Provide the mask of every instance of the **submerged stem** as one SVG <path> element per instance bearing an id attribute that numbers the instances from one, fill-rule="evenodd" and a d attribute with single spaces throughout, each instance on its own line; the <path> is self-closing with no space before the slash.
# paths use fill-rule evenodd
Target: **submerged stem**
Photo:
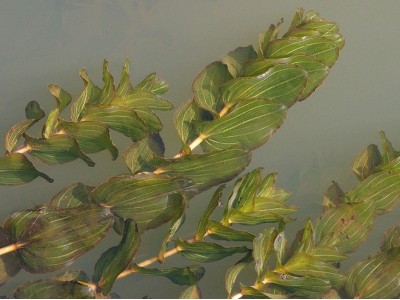
<path id="1" fill-rule="evenodd" d="M 15 243 L 4 247 L 0 248 L 0 256 L 4 255 L 8 253 L 16 251 L 24 246 L 28 244 L 29 243 L 20 242 L 19 243 Z"/>

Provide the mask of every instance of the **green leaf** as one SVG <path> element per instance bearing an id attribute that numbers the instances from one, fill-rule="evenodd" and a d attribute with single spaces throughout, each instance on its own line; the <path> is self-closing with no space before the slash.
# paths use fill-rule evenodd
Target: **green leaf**
<path id="1" fill-rule="evenodd" d="M 400 226 L 398 225 L 391 228 L 386 232 L 385 233 L 384 239 L 381 246 L 381 251 L 383 252 L 387 252 L 394 248 L 400 248 Z"/>
<path id="2" fill-rule="evenodd" d="M 0 286 L 7 282 L 7 281 L 13 277 L 20 271 L 21 267 L 21 263 L 19 259 L 14 252 L 11 252 L 0 256 Z M 0 248 L 10 245 L 12 242 L 9 235 L 7 231 L 0 227 Z"/>
<path id="3" fill-rule="evenodd" d="M 330 67 L 334 64 L 338 57 L 339 53 L 339 46 L 332 40 L 328 38 L 316 36 L 303 36 L 301 37 L 293 37 L 289 38 L 277 39 L 269 43 L 265 55 L 268 58 L 282 58 L 300 54 L 308 55 L 312 55 L 316 57 L 324 64 Z"/>
<path id="4" fill-rule="evenodd" d="M 99 104 L 99 105 L 104 106 L 109 105 L 115 95 L 115 88 L 114 79 L 113 77 L 108 70 L 108 61 L 104 59 L 103 64 L 103 79 L 104 85 L 102 89 L 101 90 L 98 101 L 95 102 Z"/>
<path id="5" fill-rule="evenodd" d="M 63 134 L 58 134 L 50 136 L 48 139 L 37 139 L 24 134 L 25 140 L 25 146 L 29 148 L 29 153 L 31 156 L 39 161 L 48 165 L 55 165 L 69 162 L 74 160 L 78 158 L 82 159 L 88 166 L 93 167 L 95 164 L 90 158 L 83 153 L 76 140 L 67 135 Z"/>
<path id="6" fill-rule="evenodd" d="M 302 297 L 315 298 L 331 289 L 331 285 L 329 281 L 318 277 L 302 277 L 285 274 L 276 274 L 272 272 L 268 273 L 263 281 L 264 284 L 273 284 L 283 288 L 292 294 L 293 292 L 292 298 L 293 296 Z"/>
<path id="7" fill-rule="evenodd" d="M 297 100 L 299 100 L 305 88 L 307 81 L 307 72 L 293 64 L 284 64 L 280 65 L 277 65 L 269 69 L 264 73 L 253 77 L 242 77 L 231 80 L 221 87 L 223 99 L 224 103 L 233 103 L 238 101 L 242 101 L 246 99 L 265 98 L 279 101 L 288 107 L 292 106 Z"/>
<path id="8" fill-rule="evenodd" d="M 58 124 L 58 118 L 60 114 L 60 112 L 59 108 L 56 108 L 49 112 L 49 113 L 46 121 L 43 127 L 42 134 L 43 138 L 49 138 L 54 132 Z"/>
<path id="9" fill-rule="evenodd" d="M 252 242 L 255 237 L 253 234 L 248 232 L 244 231 L 235 230 L 229 227 L 225 226 L 218 222 L 211 220 L 209 220 L 207 226 L 207 232 L 210 237 L 214 239 L 220 240 L 235 241 L 245 241 Z"/>
<path id="10" fill-rule="evenodd" d="M 381 214 L 392 210 L 395 205 L 399 203 L 400 199 L 400 170 L 389 170 L 384 170 L 369 176 L 368 178 L 364 180 L 356 187 L 345 195 L 344 200 L 349 203 L 368 202 L 374 202 L 377 212 Z"/>
<path id="11" fill-rule="evenodd" d="M 137 224 L 140 232 L 148 229 L 155 228 L 169 221 L 175 216 L 177 209 L 180 209 L 182 205 L 182 194 L 192 193 L 193 189 L 193 183 L 186 179 L 171 177 L 161 174 L 145 173 L 132 176 L 123 176 L 113 177 L 104 183 L 95 188 L 89 195 L 89 199 L 94 202 L 110 207 L 111 211 L 117 216 L 124 219 L 132 218 Z"/>
<path id="12" fill-rule="evenodd" d="M 71 95 L 61 88 L 54 84 L 50 84 L 48 87 L 48 91 L 53 95 L 57 103 L 57 109 L 61 112 L 69 105 L 72 99 Z"/>
<path id="13" fill-rule="evenodd" d="M 342 190 L 337 182 L 333 181 L 332 180 L 332 184 L 328 188 L 324 195 L 323 204 L 323 212 L 324 212 L 332 208 L 334 208 L 338 205 L 342 204 L 345 194 Z"/>
<path id="14" fill-rule="evenodd" d="M 68 208 L 75 207 L 90 203 L 88 199 L 89 194 L 93 189 L 95 187 L 88 186 L 82 183 L 78 182 L 65 187 L 61 190 L 48 202 L 48 206 L 53 206 L 61 208 Z"/>
<path id="15" fill-rule="evenodd" d="M 110 153 L 114 161 L 118 156 L 118 150 L 113 144 L 110 137 L 109 131 L 106 125 L 100 122 L 92 121 L 69 122 L 59 119 L 58 123 L 58 127 L 61 131 L 66 133 L 77 141 L 81 149 L 86 153 L 95 153 L 107 149 Z"/>
<path id="16" fill-rule="evenodd" d="M 6 151 L 10 153 L 14 151 L 18 143 L 20 138 L 31 126 L 37 122 L 37 120 L 33 119 L 27 119 L 29 120 L 25 120 L 18 123 L 12 127 L 11 127 L 6 136 L 5 141 L 5 145 Z"/>
<path id="17" fill-rule="evenodd" d="M 149 109 L 142 108 L 144 109 L 135 109 L 135 112 L 144 125 L 146 130 L 150 133 L 155 134 L 159 133 L 162 130 L 163 126 L 158 116 Z"/>
<path id="18" fill-rule="evenodd" d="M 271 24 L 268 30 L 267 30 L 261 33 L 259 37 L 259 41 L 258 58 L 262 58 L 265 57 L 265 53 L 268 45 L 271 41 L 277 38 L 277 35 L 280 29 L 280 26 L 282 22 L 282 19 L 281 21 L 276 24 L 277 25 Z"/>
<path id="19" fill-rule="evenodd" d="M 249 251 L 249 249 L 243 246 L 241 247 L 229 247 L 227 248 L 220 245 L 214 243 L 198 242 L 189 243 L 178 238 L 176 242 L 176 246 L 179 252 L 188 259 L 195 262 L 208 262 L 217 261 L 232 255 L 236 253 L 244 253 Z"/>
<path id="20" fill-rule="evenodd" d="M 261 214 L 256 211 L 245 213 L 238 210 L 232 210 L 229 215 L 229 219 L 227 221 L 229 225 L 234 223 L 248 225 L 256 225 L 266 223 L 271 223 L 282 222 L 287 223 L 293 221 L 293 219 L 287 218 L 283 216 L 273 212 L 265 212 Z"/>
<path id="21" fill-rule="evenodd" d="M 363 261 L 350 269 L 347 282 L 345 288 L 348 295 L 355 298 L 373 298 L 377 299 L 388 298 L 398 298 L 400 294 L 400 287 L 399 283 L 400 273 L 400 252 L 398 247 L 387 252 L 377 254 L 367 260 Z"/>
<path id="22" fill-rule="evenodd" d="M 224 184 L 218 187 L 214 193 L 211 200 L 208 205 L 206 209 L 199 220 L 196 234 L 195 239 L 196 241 L 202 240 L 205 235 L 207 231 L 207 225 L 210 217 L 216 208 L 220 205 L 221 201 L 222 193 L 226 185 Z"/>
<path id="23" fill-rule="evenodd" d="M 36 101 L 30 101 L 25 108 L 25 110 L 26 118 L 29 119 L 39 120 L 43 118 L 45 115 L 45 113 L 41 108 L 38 102 Z"/>
<path id="24" fill-rule="evenodd" d="M 97 284 L 97 289 L 101 291 L 105 295 L 109 294 L 113 285 L 119 274 L 126 269 L 135 255 L 140 245 L 140 237 L 137 226 L 133 220 L 129 219 L 125 223 L 123 235 L 119 245 L 111 248 L 104 252 L 96 263 L 93 276 L 93 282 Z"/>
<path id="25" fill-rule="evenodd" d="M 274 242 L 278 234 L 275 228 L 266 228 L 259 234 L 257 236 L 253 241 L 253 256 L 255 263 L 255 268 L 257 275 L 258 280 L 261 280 L 264 273 L 267 269 L 268 262 L 271 256 L 275 251 L 274 246 Z"/>
<path id="26" fill-rule="evenodd" d="M 51 272 L 62 268 L 68 265 L 97 245 L 107 233 L 112 224 L 113 216 L 109 209 L 101 207 L 97 205 L 86 205 L 70 208 L 60 208 L 47 206 L 43 206 L 15 213 L 5 221 L 4 227 L 10 234 L 13 241 L 26 244 L 23 248 L 19 249 L 17 254 L 23 262 L 23 267 L 30 272 L 35 273 L 40 273 Z"/>
<path id="27" fill-rule="evenodd" d="M 198 132 L 194 129 L 194 121 L 203 120 L 204 117 L 201 110 L 193 99 L 183 103 L 182 105 L 178 107 L 174 115 L 174 119 L 173 119 L 175 127 L 181 139 L 184 144 L 188 144 L 192 141 L 198 136 Z"/>
<path id="28" fill-rule="evenodd" d="M 373 201 L 343 204 L 325 212 L 315 224 L 315 238 L 317 246 L 332 247 L 344 254 L 354 251 L 367 237 L 368 233 L 372 226 L 375 218 L 375 205 Z"/>
<path id="29" fill-rule="evenodd" d="M 133 264 L 132 268 L 136 270 L 142 274 L 156 276 L 162 276 L 167 278 L 177 285 L 188 285 L 192 286 L 196 283 L 204 276 L 205 270 L 202 266 L 198 265 L 192 265 L 187 267 L 181 268 L 175 268 L 157 269 L 143 268 Z"/>
<path id="30" fill-rule="evenodd" d="M 17 153 L 12 153 L 0 158 L 0 185 L 16 185 L 26 183 L 31 181 L 37 177 L 41 177 L 50 182 L 55 181 L 45 174 L 38 171 L 28 159 L 23 154 Z"/>
<path id="31" fill-rule="evenodd" d="M 79 74 L 84 82 L 85 87 L 83 91 L 73 103 L 71 109 L 71 117 L 72 121 L 76 122 L 81 120 L 85 106 L 88 104 L 97 102 L 100 96 L 101 91 L 99 87 L 95 86 L 90 79 L 88 75 L 84 69 L 80 69 Z"/>
<path id="32" fill-rule="evenodd" d="M 221 61 L 226 65 L 227 65 L 229 71 L 233 77 L 237 77 L 240 76 L 243 68 L 243 65 L 248 61 L 257 58 L 257 54 L 251 45 L 250 46 L 244 47 L 239 47 L 236 49 L 230 52 L 226 55 L 222 57 Z"/>
<path id="33" fill-rule="evenodd" d="M 282 125 L 286 115 L 286 107 L 280 103 L 273 101 L 269 101 L 262 99 L 253 99 L 249 100 L 244 100 L 235 105 L 230 112 L 222 117 L 215 120 L 201 123 L 198 131 L 205 137 L 204 141 L 201 145 L 206 152 L 212 149 L 226 149 L 235 145 L 239 145 L 245 149 L 252 150 L 259 147 L 268 141 L 275 131 Z"/>
<path id="34" fill-rule="evenodd" d="M 180 294 L 179 299 L 200 299 L 202 298 L 200 289 L 199 288 L 195 283 L 194 285 L 192 285 L 187 288 Z"/>
<path id="35" fill-rule="evenodd" d="M 228 294 L 228 298 L 231 298 L 232 294 L 233 287 L 238 276 L 242 270 L 250 263 L 245 262 L 241 262 L 234 265 L 228 269 L 225 275 L 225 288 Z"/>
<path id="36" fill-rule="evenodd" d="M 130 63 L 128 59 L 126 59 L 123 67 L 120 81 L 118 86 L 116 90 L 116 94 L 120 96 L 124 96 L 128 94 L 132 89 L 132 86 L 130 82 L 130 78 L 129 74 L 130 70 Z"/>
<path id="37" fill-rule="evenodd" d="M 56 279 L 43 279 L 39 280 L 28 282 L 18 287 L 14 292 L 14 297 L 18 299 L 30 299 L 34 298 L 45 299 L 95 299 L 96 295 L 95 291 L 90 288 L 89 286 L 83 285 L 76 281 L 60 281 Z"/>
<path id="38" fill-rule="evenodd" d="M 116 97 L 112 100 L 111 105 L 116 106 L 125 106 L 134 109 L 148 109 L 165 110 L 169 110 L 173 109 L 173 105 L 166 99 L 162 98 L 151 92 L 146 90 L 135 90 L 123 97 Z"/>
<path id="39" fill-rule="evenodd" d="M 206 110 L 211 112 L 216 115 L 217 115 L 224 105 L 221 100 L 220 87 L 221 85 L 232 78 L 231 74 L 230 74 L 226 65 L 219 61 L 217 61 L 210 64 L 198 74 L 192 85 L 192 89 L 194 94 L 194 100 L 199 107 Z"/>
<path id="40" fill-rule="evenodd" d="M 148 138 L 141 139 L 143 140 L 135 142 L 128 147 L 122 154 L 123 160 L 124 158 L 125 163 L 132 174 L 133 174 L 145 171 L 154 171 L 155 169 L 154 165 L 152 162 L 155 156 L 154 152 L 150 148 Z"/>
<path id="41" fill-rule="evenodd" d="M 382 163 L 382 157 L 379 151 L 378 146 L 371 144 L 359 154 L 356 157 L 353 163 L 352 169 L 354 173 L 355 173 L 359 180 L 365 179 L 373 173 L 376 167 Z"/>
<path id="42" fill-rule="evenodd" d="M 250 160 L 250 153 L 245 150 L 237 148 L 231 148 L 226 150 L 214 151 L 204 154 L 194 154 L 174 159 L 157 159 L 158 173 L 165 173 L 172 176 L 183 176 L 192 180 L 195 184 L 198 191 L 203 191 L 211 187 L 228 181 L 237 176 L 248 164 Z M 224 168 L 220 167 L 223 164 Z"/>
<path id="43" fill-rule="evenodd" d="M 279 268 L 286 260 L 286 255 L 287 241 L 284 230 L 276 236 L 274 243 L 274 252 L 275 250 L 277 260 L 276 264 Z"/>
<path id="44" fill-rule="evenodd" d="M 149 91 L 158 95 L 159 94 L 163 94 L 167 92 L 169 88 L 166 82 L 156 76 L 156 73 L 151 73 L 134 88 L 135 92 L 137 90 L 142 90 Z"/>
<path id="45" fill-rule="evenodd" d="M 87 107 L 85 111 L 85 115 L 82 121 L 94 121 L 101 122 L 105 124 L 110 128 L 118 132 L 119 132 L 135 141 L 139 140 L 145 137 L 147 133 L 146 129 L 142 121 L 136 113 L 132 110 L 126 107 L 115 106 L 105 107 L 100 107 L 91 105 Z"/>
<path id="46" fill-rule="evenodd" d="M 400 152 L 397 152 L 393 147 L 391 143 L 387 138 L 384 131 L 380 130 L 379 133 L 381 137 L 382 146 L 384 151 L 383 150 L 382 161 L 383 164 L 387 164 L 391 162 L 397 158 L 400 154 Z"/>

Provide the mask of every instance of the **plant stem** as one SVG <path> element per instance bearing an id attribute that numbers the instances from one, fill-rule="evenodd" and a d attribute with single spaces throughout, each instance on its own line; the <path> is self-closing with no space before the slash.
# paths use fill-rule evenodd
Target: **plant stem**
<path id="1" fill-rule="evenodd" d="M 8 253 L 16 251 L 24 246 L 28 244 L 29 243 L 20 242 L 19 243 L 15 243 L 4 247 L 0 248 L 0 256 L 4 255 Z"/>

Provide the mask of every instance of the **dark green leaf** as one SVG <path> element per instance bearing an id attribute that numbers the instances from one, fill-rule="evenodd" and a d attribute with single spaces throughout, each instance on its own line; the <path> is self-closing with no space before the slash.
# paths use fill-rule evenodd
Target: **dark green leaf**
<path id="1" fill-rule="evenodd" d="M 226 65 L 219 61 L 212 63 L 200 72 L 197 76 L 192 85 L 192 89 L 194 94 L 194 100 L 199 107 L 203 109 L 207 110 L 217 115 L 224 105 L 221 100 L 220 89 L 219 89 L 221 85 L 232 78 L 231 74 L 230 74 Z"/>
<path id="2" fill-rule="evenodd" d="M 224 103 L 228 103 L 240 101 L 247 99 L 266 98 L 276 100 L 284 104 L 288 107 L 292 106 L 301 97 L 307 82 L 307 72 L 293 64 L 284 64 L 280 65 L 277 65 L 269 69 L 264 73 L 253 77 L 242 77 L 231 80 L 222 86 L 222 95 Z"/>
<path id="3" fill-rule="evenodd" d="M 345 194 L 340 187 L 337 182 L 333 181 L 331 185 L 328 188 L 324 195 L 323 204 L 323 212 L 324 212 L 339 205 L 343 203 L 343 198 Z"/>
<path id="4" fill-rule="evenodd" d="M 79 74 L 84 82 L 85 87 L 83 91 L 73 103 L 71 109 L 71 119 L 75 122 L 80 121 L 85 107 L 88 104 L 97 102 L 100 96 L 101 92 L 100 88 L 94 85 L 90 79 L 88 75 L 84 69 L 80 69 Z"/>
<path id="5" fill-rule="evenodd" d="M 132 218 L 137 224 L 140 231 L 157 227 L 169 221 L 175 216 L 177 209 L 180 209 L 182 205 L 182 194 L 187 193 L 191 193 L 193 188 L 193 183 L 186 179 L 171 177 L 161 174 L 147 173 L 149 174 L 139 174 L 132 176 L 125 176 L 113 177 L 104 183 L 95 188 L 90 194 L 90 200 L 111 208 L 111 210 L 115 215 L 124 219 Z"/>
<path id="6" fill-rule="evenodd" d="M 230 52 L 221 59 L 222 62 L 227 65 L 229 71 L 233 77 L 237 77 L 240 76 L 243 68 L 243 65 L 248 61 L 257 58 L 257 54 L 251 45 L 250 46 L 244 47 L 239 47 L 236 49 Z"/>
<path id="7" fill-rule="evenodd" d="M 250 286 L 246 286 L 241 284 L 240 287 L 240 291 L 243 296 L 241 299 L 279 299 L 281 298 L 284 299 L 289 297 L 286 295 L 281 295 L 266 293 L 256 289 L 256 288 Z"/>
<path id="8" fill-rule="evenodd" d="M 188 144 L 194 140 L 198 135 L 194 127 L 194 121 L 203 120 L 202 114 L 200 109 L 197 105 L 194 100 L 190 100 L 185 102 L 180 106 L 177 109 L 174 115 L 174 124 L 181 139 L 184 144 Z"/>
<path id="9" fill-rule="evenodd" d="M 182 240 L 178 238 L 176 242 L 176 246 L 178 249 L 178 251 L 188 259 L 195 262 L 208 262 L 217 261 L 232 255 L 236 253 L 244 253 L 249 251 L 249 249 L 245 247 L 230 247 L 226 248 L 220 245 L 214 243 L 198 242 L 189 243 Z"/>
<path id="10" fill-rule="evenodd" d="M 359 154 L 356 157 L 353 163 L 352 170 L 360 180 L 366 179 L 370 175 L 374 172 L 374 169 L 382 163 L 382 158 L 377 145 L 371 144 Z"/>
<path id="11" fill-rule="evenodd" d="M 134 88 L 134 90 L 144 90 L 149 91 L 156 94 L 163 94 L 167 92 L 168 90 L 168 86 L 166 82 L 156 76 L 156 73 L 151 73 Z"/>
<path id="12" fill-rule="evenodd" d="M 21 267 L 21 263 L 19 259 L 14 252 L 11 252 L 0 256 L 0 286 L 7 282 L 7 281 L 13 277 L 20 271 Z M 0 227 L 0 248 L 12 244 L 10 237 L 6 230 Z"/>
<path id="13" fill-rule="evenodd" d="M 46 206 L 39 207 L 14 213 L 10 218 L 5 221 L 4 228 L 9 231 L 13 241 L 26 244 L 23 248 L 19 249 L 17 254 L 23 262 L 23 267 L 30 272 L 37 273 L 49 272 L 60 269 L 70 264 L 82 255 L 97 245 L 107 233 L 112 224 L 113 216 L 109 209 L 101 207 L 97 205 L 85 205 L 71 208 L 61 208 Z"/>
<path id="14" fill-rule="evenodd" d="M 232 148 L 219 151 L 214 151 L 204 154 L 194 154 L 174 159 L 158 159 L 157 164 L 159 173 L 163 172 L 172 176 L 183 176 L 190 179 L 196 184 L 196 188 L 200 191 L 206 190 L 211 187 L 228 181 L 237 176 L 248 164 L 250 160 L 250 153 L 245 150 L 237 148 Z M 222 164 L 224 167 L 220 168 Z"/>
<path id="15" fill-rule="evenodd" d="M 118 150 L 113 144 L 110 137 L 109 131 L 107 127 L 104 123 L 92 121 L 69 122 L 59 119 L 58 123 L 58 127 L 61 131 L 66 133 L 77 141 L 81 149 L 86 153 L 95 153 L 107 149 L 110 153 L 114 161 L 118 156 Z"/>
<path id="16" fill-rule="evenodd" d="M 23 154 L 17 153 L 12 153 L 0 158 L 0 185 L 14 185 L 26 183 L 31 181 L 37 177 L 42 177 L 49 182 L 55 181 L 49 177 L 45 174 L 38 171 L 28 159 Z"/>
<path id="17" fill-rule="evenodd" d="M 111 105 L 116 106 L 126 106 L 133 109 L 146 109 L 167 110 L 171 110 L 174 106 L 166 99 L 162 98 L 155 94 L 149 91 L 145 90 L 135 90 L 123 97 L 116 97 L 112 100 Z"/>
<path id="18" fill-rule="evenodd" d="M 147 275 L 160 276 L 166 277 L 174 283 L 180 285 L 193 285 L 197 282 L 204 276 L 205 270 L 202 266 L 198 265 L 193 265 L 186 267 L 182 268 L 178 268 L 156 269 L 143 268 L 136 265 L 135 264 L 132 268 L 143 274 Z"/>
<path id="19" fill-rule="evenodd" d="M 375 206 L 373 201 L 366 202 L 343 204 L 325 212 L 315 224 L 315 238 L 317 246 L 332 247 L 344 254 L 354 251 L 358 246 L 362 242 L 367 238 L 368 233 L 372 226 L 375 218 Z"/>
<path id="20" fill-rule="evenodd" d="M 25 120 L 18 123 L 12 127 L 11 127 L 6 136 L 5 141 L 5 145 L 6 151 L 10 153 L 14 151 L 18 143 L 20 138 L 31 126 L 37 122 L 37 120 L 33 119 L 27 119 L 29 120 Z"/>
<path id="21" fill-rule="evenodd" d="M 44 280 L 39 280 L 25 283 L 17 288 L 14 293 L 14 297 L 18 299 L 30 299 L 34 298 L 43 299 L 95 299 L 96 297 L 95 291 L 90 288 L 89 286 L 83 285 L 76 281 L 61 281 L 53 279 L 46 279 Z"/>
<path id="22" fill-rule="evenodd" d="M 84 184 L 79 182 L 69 185 L 65 187 L 54 196 L 48 203 L 49 206 L 53 206 L 63 208 L 69 208 L 79 206 L 90 203 L 88 199 L 89 194 L 93 188 Z"/>
<path id="23" fill-rule="evenodd" d="M 154 171 L 155 168 L 152 162 L 154 158 L 154 152 L 150 149 L 149 144 L 149 139 L 145 138 L 141 140 L 134 143 L 125 150 L 122 154 L 124 160 L 129 170 L 133 174 L 145 171 Z"/>
<path id="24" fill-rule="evenodd" d="M 259 234 L 257 236 L 253 241 L 253 256 L 255 263 L 255 268 L 257 275 L 258 280 L 261 280 L 264 273 L 267 269 L 268 262 L 271 256 L 275 252 L 274 246 L 274 242 L 278 234 L 275 228 L 266 228 Z"/>
<path id="25" fill-rule="evenodd" d="M 57 109 L 61 112 L 69 105 L 72 99 L 71 95 L 61 88 L 54 84 L 50 84 L 48 87 L 49 92 L 53 95 L 57 103 Z"/>
<path id="26" fill-rule="evenodd" d="M 132 86 L 130 82 L 130 78 L 129 74 L 130 70 L 130 63 L 128 59 L 126 59 L 124 64 L 122 72 L 120 81 L 118 86 L 116 90 L 116 94 L 120 96 L 124 96 L 128 94 L 132 89 Z"/>
<path id="27" fill-rule="evenodd" d="M 141 109 L 135 109 L 135 112 L 144 125 L 146 130 L 150 133 L 155 134 L 156 134 L 162 130 L 163 126 L 160 120 L 157 115 L 150 110 L 150 109 L 143 108 Z"/>
<path id="28" fill-rule="evenodd" d="M 200 145 L 207 151 L 214 149 L 226 149 L 233 146 L 238 145 L 246 149 L 251 150 L 261 146 L 269 140 L 269 139 L 282 124 L 286 116 L 286 107 L 280 103 L 274 101 L 270 101 L 262 99 L 253 99 L 251 100 L 244 100 L 235 105 L 230 112 L 222 117 L 212 121 L 204 122 L 200 123 L 198 130 L 204 138 L 204 142 Z"/>
<path id="29" fill-rule="evenodd" d="M 84 154 L 78 144 L 74 139 L 67 135 L 63 134 L 58 134 L 50 136 L 48 139 L 37 139 L 29 136 L 25 134 L 25 146 L 29 148 L 29 153 L 31 156 L 39 161 L 48 165 L 55 165 L 69 162 L 74 160 L 78 158 L 82 159 L 87 165 L 93 167 L 95 164 L 89 157 Z"/>
<path id="30" fill-rule="evenodd" d="M 45 113 L 41 108 L 38 102 L 36 101 L 30 101 L 25 108 L 25 110 L 26 118 L 29 119 L 39 120 L 43 118 L 45 115 Z"/>
<path id="31" fill-rule="evenodd" d="M 229 227 L 225 226 L 218 222 L 211 220 L 209 220 L 207 226 L 207 232 L 210 237 L 214 239 L 220 240 L 235 241 L 246 241 L 251 242 L 256 237 L 252 234 L 244 231 L 235 230 Z"/>
<path id="32" fill-rule="evenodd" d="M 400 287 L 399 283 L 400 273 L 400 252 L 398 247 L 387 252 L 380 253 L 367 260 L 363 261 L 350 269 L 347 282 L 345 288 L 348 295 L 355 298 L 373 298 L 377 299 L 390 298 L 398 298 L 400 294 Z"/>
<path id="33" fill-rule="evenodd" d="M 109 105 L 115 95 L 115 90 L 114 79 L 113 77 L 108 70 L 108 61 L 104 59 L 103 64 L 103 79 L 104 85 L 102 89 L 101 90 L 98 101 L 95 102 L 99 104 L 99 105 L 104 106 Z"/>
<path id="34" fill-rule="evenodd" d="M 282 222 L 287 223 L 294 220 L 283 216 L 273 212 L 265 212 L 261 214 L 256 211 L 245 213 L 238 210 L 231 210 L 228 221 L 228 224 L 239 223 L 237 224 L 252 225 L 256 225 L 265 223 L 269 223 Z"/>
<path id="35" fill-rule="evenodd" d="M 231 298 L 232 294 L 233 287 L 237 278 L 240 273 L 248 264 L 249 263 L 243 262 L 239 263 L 238 263 L 228 269 L 225 275 L 225 288 L 228 293 L 228 298 Z"/>
<path id="36" fill-rule="evenodd" d="M 200 289 L 199 288 L 196 284 L 191 286 L 190 286 L 187 288 L 180 294 L 179 299 L 200 299 L 202 298 Z"/>
<path id="37" fill-rule="evenodd" d="M 276 24 L 277 25 L 271 24 L 267 31 L 261 33 L 259 37 L 259 41 L 258 58 L 264 58 L 267 47 L 270 41 L 271 41 L 277 38 L 277 35 L 280 29 L 280 26 L 282 22 L 282 19 L 281 21 Z"/>
<path id="38" fill-rule="evenodd" d="M 115 106 L 107 107 L 100 107 L 91 105 L 86 108 L 84 117 L 81 121 L 96 121 L 104 123 L 110 128 L 121 133 L 135 141 L 142 139 L 147 134 L 146 129 L 142 121 L 136 113 L 132 110 L 126 107 Z"/>
<path id="39" fill-rule="evenodd" d="M 383 164 L 387 164 L 391 162 L 395 159 L 400 155 L 400 152 L 397 152 L 393 147 L 391 143 L 387 138 L 384 131 L 380 130 L 379 133 L 381 137 L 381 140 L 383 149 L 382 162 Z"/>
<path id="40" fill-rule="evenodd" d="M 334 64 L 338 57 L 339 52 L 339 48 L 335 41 L 328 38 L 315 36 L 303 36 L 301 37 L 293 37 L 289 38 L 277 39 L 269 43 L 265 55 L 268 58 L 282 58 L 291 56 L 299 54 L 312 55 L 316 57 L 324 64 L 330 67 Z"/>
<path id="41" fill-rule="evenodd" d="M 225 184 L 219 186 L 214 193 L 211 200 L 208 205 L 201 217 L 198 224 L 197 231 L 195 238 L 197 240 L 202 240 L 206 233 L 207 229 L 207 224 L 209 220 L 210 217 L 216 208 L 220 205 L 221 201 L 222 193 L 225 187 Z"/>
<path id="42" fill-rule="evenodd" d="M 140 237 L 137 226 L 133 220 L 129 219 L 125 223 L 122 239 L 118 246 L 112 247 L 102 254 L 98 261 L 96 263 L 93 276 L 93 282 L 96 283 L 98 289 L 105 295 L 109 294 L 113 285 L 119 274 L 126 269 L 135 255 L 140 245 Z"/>

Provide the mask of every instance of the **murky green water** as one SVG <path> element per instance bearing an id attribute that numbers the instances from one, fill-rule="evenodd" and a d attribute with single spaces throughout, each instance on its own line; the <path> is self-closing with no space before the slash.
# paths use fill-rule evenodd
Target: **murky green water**
<path id="1" fill-rule="evenodd" d="M 24 107 L 29 100 L 37 100 L 47 112 L 55 104 L 45 88 L 50 83 L 56 83 L 75 96 L 81 91 L 81 83 L 77 74 L 78 68 L 85 67 L 95 82 L 101 83 L 101 65 L 104 58 L 109 59 L 111 71 L 117 79 L 124 59 L 129 58 L 132 63 L 132 76 L 136 83 L 149 73 L 155 71 L 171 85 L 167 97 L 177 105 L 191 96 L 191 82 L 203 67 L 236 47 L 257 43 L 259 33 L 281 17 L 285 18 L 287 27 L 297 6 L 319 11 L 322 16 L 337 22 L 346 40 L 346 45 L 326 82 L 306 101 L 291 108 L 286 122 L 268 144 L 255 151 L 249 170 L 262 165 L 266 172 L 278 171 L 278 185 L 292 192 L 291 203 L 298 207 L 297 221 L 289 225 L 292 236 L 309 215 L 313 220 L 319 215 L 324 191 L 334 179 L 346 190 L 355 185 L 356 180 L 350 169 L 354 155 L 370 143 L 379 143 L 378 129 L 384 130 L 395 146 L 400 147 L 399 112 L 399 97 L 400 43 L 398 37 L 400 3 L 396 1 L 323 1 L 209 0 L 75 1 L 26 1 L 0 1 L 0 137 L 4 137 L 11 126 L 24 118 Z M 40 165 L 40 169 L 56 179 L 52 185 L 40 179 L 20 187 L 0 187 L 1 203 L 0 219 L 4 219 L 13 212 L 46 202 L 65 185 L 79 181 L 95 186 L 106 178 L 126 171 L 121 160 L 111 161 L 107 152 L 90 156 L 97 164 L 94 171 L 79 161 L 51 168 Z M 136 275 L 118 281 L 114 289 L 122 298 L 172 298 L 177 297 L 182 289 L 165 279 Z M 233 256 L 222 263 L 207 264 L 205 276 L 200 283 L 204 297 L 225 297 L 224 284 L 224 271 L 239 258 Z M 383 232 L 398 221 L 398 210 L 377 219 L 377 223 L 367 242 L 344 264 L 343 268 L 377 250 Z M 211 191 L 192 199 L 185 224 L 178 235 L 184 237 L 193 235 L 198 218 L 211 196 Z M 100 246 L 77 261 L 71 268 L 83 269 L 91 275 L 95 262 L 104 250 L 118 242 L 118 236 L 112 234 Z M 162 133 L 167 149 L 166 155 L 171 156 L 179 150 L 180 144 L 171 122 L 172 112 L 159 114 L 165 126 Z M 155 254 L 166 227 L 145 234 L 142 247 L 137 257 L 138 261 Z M 14 288 L 23 282 L 43 277 L 21 271 L 16 277 L 0 288 L 0 295 L 11 296 Z M 178 256 L 167 261 L 166 266 L 185 265 L 185 261 Z M 128 142 L 120 136 L 112 135 L 121 146 Z M 241 281 L 251 283 L 243 275 Z"/>

